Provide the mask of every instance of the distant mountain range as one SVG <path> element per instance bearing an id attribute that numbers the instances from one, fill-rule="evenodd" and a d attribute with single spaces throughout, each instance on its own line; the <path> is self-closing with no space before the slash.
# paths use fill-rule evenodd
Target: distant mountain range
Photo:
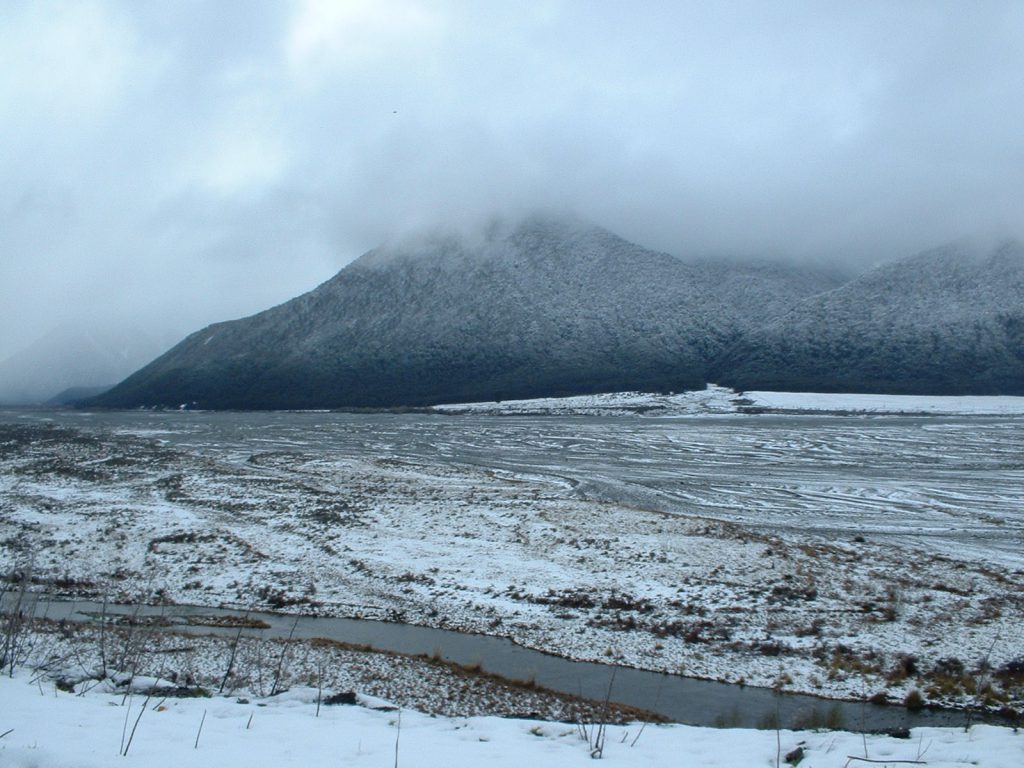
<path id="1" fill-rule="evenodd" d="M 166 341 L 127 327 L 88 328 L 63 325 L 53 329 L 25 349 L 0 362 L 0 405 L 66 404 L 109 388 L 168 348 Z"/>
<path id="2" fill-rule="evenodd" d="M 628 390 L 667 391 L 702 388 L 707 381 L 744 388 L 830 391 L 1024 394 L 1024 250 L 1011 243 L 980 259 L 959 248 L 944 248 L 879 268 L 849 282 L 820 269 L 780 265 L 688 261 L 640 247 L 598 227 L 575 219 L 535 216 L 514 224 L 493 224 L 477 236 L 434 236 L 370 251 L 313 291 L 251 317 L 212 325 L 196 333 L 88 404 L 112 407 L 153 406 L 250 409 L 406 406 Z"/>

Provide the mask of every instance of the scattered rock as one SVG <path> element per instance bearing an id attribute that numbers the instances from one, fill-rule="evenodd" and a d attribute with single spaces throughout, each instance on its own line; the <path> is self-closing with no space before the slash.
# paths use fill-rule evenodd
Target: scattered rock
<path id="1" fill-rule="evenodd" d="M 357 694 L 353 691 L 344 691 L 331 695 L 323 700 L 323 704 L 328 705 L 353 705 L 357 704 Z"/>

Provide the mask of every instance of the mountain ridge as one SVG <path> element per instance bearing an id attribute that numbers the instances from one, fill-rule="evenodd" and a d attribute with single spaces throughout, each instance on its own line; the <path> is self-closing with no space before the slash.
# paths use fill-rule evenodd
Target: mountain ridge
<path id="1" fill-rule="evenodd" d="M 716 361 L 711 370 L 726 384 L 743 389 L 810 391 L 884 392 L 894 394 L 1024 394 L 1024 247 L 1012 239 L 981 255 L 960 244 L 947 245 L 879 266 L 833 290 L 805 300 L 788 313 L 738 341 Z"/>
<path id="2" fill-rule="evenodd" d="M 954 245 L 879 267 L 847 282 L 810 268 L 689 261 L 631 243 L 604 229 L 575 218 L 534 216 L 515 223 L 495 222 L 476 235 L 436 233 L 371 250 L 309 292 L 250 317 L 215 324 L 202 329 L 88 404 L 109 407 L 165 406 L 239 409 L 389 407 L 595 393 L 622 390 L 674 391 L 702 388 L 709 380 L 744 389 L 770 389 L 791 383 L 827 392 L 850 385 L 864 392 L 878 386 L 941 394 L 969 388 L 970 368 L 957 381 L 948 381 L 951 362 L 994 370 L 978 394 L 1001 388 L 1020 389 L 1024 374 L 1012 365 L 1022 270 L 1014 246 L 984 257 L 973 267 Z M 933 327 L 952 328 L 958 323 L 954 310 L 962 311 L 961 325 L 979 322 L 990 338 L 991 355 L 975 354 L 963 332 L 945 334 L 944 341 L 955 346 L 938 367 L 925 365 L 918 350 L 902 365 L 898 354 L 920 349 Z M 987 309 L 995 297 L 1011 308 L 1010 323 L 1003 328 Z M 940 313 L 945 324 L 929 326 L 927 312 Z M 911 387 L 914 366 L 929 374 Z"/>

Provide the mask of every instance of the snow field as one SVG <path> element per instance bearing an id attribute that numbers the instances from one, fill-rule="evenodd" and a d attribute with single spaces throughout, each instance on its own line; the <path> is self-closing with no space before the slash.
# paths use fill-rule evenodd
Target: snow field
<path id="1" fill-rule="evenodd" d="M 888 423 L 853 430 L 859 419 L 837 420 L 828 429 L 781 426 L 715 428 L 696 421 L 600 420 L 396 418 L 282 414 L 264 416 L 257 443 L 240 431 L 216 432 L 216 416 L 145 416 L 181 433 L 176 448 L 89 427 L 50 433 L 27 429 L 25 446 L 3 458 L 0 534 L 4 567 L 16 567 L 30 550 L 38 577 L 69 582 L 68 593 L 132 600 L 159 597 L 177 602 L 385 619 L 505 636 L 527 646 L 571 657 L 767 687 L 782 681 L 787 689 L 854 699 L 880 692 L 896 703 L 917 687 L 935 701 L 966 704 L 974 695 L 961 684 L 931 674 L 945 660 L 958 659 L 970 672 L 989 651 L 995 669 L 1019 656 L 1023 641 L 1019 488 L 1012 485 L 1019 435 L 1011 419 L 983 430 L 958 423 L 909 429 Z M 901 655 L 916 656 L 922 679 L 898 673 Z M 901 475 L 903 457 L 917 468 L 912 479 Z M 1019 707 L 1020 692 L 1009 692 L 1006 702 Z M 682 494 L 689 514 L 675 512 Z"/>
<path id="2" fill-rule="evenodd" d="M 322 706 L 316 717 L 316 688 L 297 688 L 275 697 L 241 703 L 228 698 L 148 700 L 139 693 L 128 698 L 95 690 L 80 696 L 56 690 L 52 683 L 32 680 L 26 672 L 0 678 L 0 734 L 0 763 L 8 768 L 98 768 L 114 765 L 178 768 L 182 765 L 207 765 L 222 768 L 306 768 L 312 765 L 339 765 L 370 768 L 396 765 L 406 768 L 454 768 L 594 765 L 589 748 L 572 724 L 487 717 L 460 718 L 432 717 L 411 710 L 386 712 L 355 706 Z M 907 739 L 842 732 L 803 732 L 660 726 L 608 726 L 601 763 L 613 766 L 656 766 L 671 765 L 743 767 L 786 765 L 779 759 L 802 744 L 805 765 L 823 768 L 862 764 L 848 761 L 851 755 L 879 761 L 923 760 L 932 768 L 959 768 L 967 764 L 987 768 L 1018 768 L 1024 761 L 1024 735 L 1007 728 L 974 725 L 969 731 L 951 728 L 919 728 Z M 126 757 L 119 753 L 137 719 L 138 723 Z"/>

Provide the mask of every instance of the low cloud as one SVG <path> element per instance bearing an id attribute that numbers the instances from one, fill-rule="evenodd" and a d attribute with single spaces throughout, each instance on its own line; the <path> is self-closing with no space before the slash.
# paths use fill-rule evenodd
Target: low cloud
<path id="1" fill-rule="evenodd" d="M 142 4 L 84 0 L 74 3 L 5 3 L 0 10 L 0 161 L 0 358 L 59 323 L 105 319 L 186 331 L 212 321 L 248 314 L 291 297 L 322 281 L 370 247 L 418 228 L 548 208 L 576 212 L 645 245 L 685 256 L 769 256 L 861 267 L 962 237 L 1024 237 L 1019 201 L 1024 174 L 1021 145 L 1024 9 L 1019 3 L 653 3 L 636 10 L 617 3 L 541 2 L 513 8 L 501 3 L 353 2 Z"/>

